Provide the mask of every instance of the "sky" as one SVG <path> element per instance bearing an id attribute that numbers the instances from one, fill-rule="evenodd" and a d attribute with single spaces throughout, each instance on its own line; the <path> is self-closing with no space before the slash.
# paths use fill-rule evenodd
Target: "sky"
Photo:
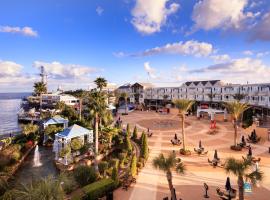
<path id="1" fill-rule="evenodd" d="M 105 77 L 111 85 L 118 85 L 137 82 L 148 82 L 158 86 L 180 86 L 183 82 L 188 81 L 219 79 L 226 83 L 263 83 L 270 82 L 270 0 L 122 0 L 1 0 L 0 5 L 0 92 L 19 92 L 32 91 L 34 82 L 40 81 L 39 72 L 43 65 L 48 76 L 48 88 L 53 91 L 60 87 L 65 90 L 74 89 L 87 89 L 93 87 L 93 80 L 98 77 Z"/>

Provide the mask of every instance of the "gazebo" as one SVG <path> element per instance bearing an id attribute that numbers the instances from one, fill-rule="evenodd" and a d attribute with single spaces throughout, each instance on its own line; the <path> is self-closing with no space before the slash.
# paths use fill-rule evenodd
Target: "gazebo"
<path id="1" fill-rule="evenodd" d="M 58 116 L 54 116 L 54 117 L 47 120 L 48 121 L 43 122 L 43 127 L 44 129 L 48 126 L 50 125 L 63 124 L 63 127 L 64 129 L 68 127 L 68 124 L 69 120 L 67 119 L 61 118 L 63 117 L 56 115 Z"/>
<path id="2" fill-rule="evenodd" d="M 83 144 L 92 143 L 93 143 L 93 130 L 90 130 L 75 124 L 72 126 L 67 128 L 61 132 L 60 132 L 55 135 L 54 145 L 53 146 L 53 150 L 55 153 L 55 160 L 58 160 L 59 158 L 59 154 L 63 148 L 69 146 L 72 140 L 72 139 L 79 138 L 83 141 Z M 68 160 L 67 155 L 64 160 L 66 161 L 64 161 L 66 165 L 68 164 Z"/>
<path id="3" fill-rule="evenodd" d="M 63 124 L 63 128 L 65 129 L 69 126 L 68 125 L 69 120 L 67 119 L 65 119 L 60 116 L 57 115 L 53 117 L 44 122 L 43 122 L 42 126 L 43 124 L 43 129 L 46 130 L 44 129 L 50 125 L 52 125 Z M 43 145 L 44 144 L 45 144 L 48 139 L 48 136 L 44 133 Z"/>

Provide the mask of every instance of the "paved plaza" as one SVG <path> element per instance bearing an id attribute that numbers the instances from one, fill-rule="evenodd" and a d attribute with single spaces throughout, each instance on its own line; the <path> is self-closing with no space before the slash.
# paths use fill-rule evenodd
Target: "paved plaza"
<path id="1" fill-rule="evenodd" d="M 173 172 L 173 183 L 177 193 L 177 199 L 190 200 L 202 200 L 204 194 L 203 183 L 207 183 L 209 187 L 210 200 L 215 200 L 219 199 L 216 193 L 216 188 L 219 187 L 223 189 L 226 181 L 226 177 L 230 176 L 233 187 L 237 190 L 236 177 L 226 174 L 223 168 L 218 167 L 214 168 L 210 166 L 207 159 L 213 159 L 214 150 L 217 149 L 220 158 L 224 161 L 228 157 L 240 158 L 247 155 L 247 149 L 240 152 L 236 152 L 229 149 L 233 142 L 233 128 L 231 122 L 217 122 L 218 133 L 214 135 L 207 134 L 211 122 L 207 119 L 197 120 L 195 116 L 190 116 L 186 118 L 186 130 L 187 146 L 192 152 L 192 156 L 180 156 L 179 151 L 180 146 L 173 146 L 170 141 L 174 136 L 176 132 L 181 139 L 181 130 L 177 123 L 181 124 L 178 116 L 173 114 L 160 114 L 155 112 L 137 111 L 125 116 L 120 116 L 124 124 L 130 123 L 131 129 L 136 125 L 140 132 L 149 128 L 154 135 L 148 139 L 150 152 L 149 157 L 145 167 L 141 170 L 137 178 L 137 183 L 131 186 L 128 191 L 119 188 L 114 194 L 116 200 L 159 200 L 171 195 L 170 193 L 165 173 L 153 168 L 152 163 L 153 158 L 162 153 L 167 154 L 175 150 L 177 154 L 183 161 L 186 167 L 186 172 L 183 176 Z M 253 200 L 270 200 L 270 155 L 268 152 L 269 142 L 264 141 L 256 145 L 252 145 L 253 155 L 262 159 L 260 163 L 260 168 L 264 173 L 264 179 L 256 188 L 252 188 L 253 193 L 246 196 L 246 199 Z M 197 147 L 200 139 L 208 154 L 203 156 L 199 156 L 192 150 Z M 244 130 L 240 130 L 239 135 L 245 134 Z"/>

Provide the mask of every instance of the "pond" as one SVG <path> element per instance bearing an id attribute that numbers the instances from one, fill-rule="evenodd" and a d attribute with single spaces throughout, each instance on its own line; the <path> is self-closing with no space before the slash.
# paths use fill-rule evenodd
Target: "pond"
<path id="1" fill-rule="evenodd" d="M 25 160 L 24 162 L 18 170 L 14 177 L 15 178 L 14 182 L 15 184 L 22 183 L 28 183 L 32 181 L 30 180 L 38 180 L 42 178 L 46 177 L 50 175 L 54 176 L 54 177 L 58 175 L 58 171 L 54 163 L 54 153 L 52 152 L 52 148 L 45 147 L 41 146 L 36 146 L 31 152 Z"/>

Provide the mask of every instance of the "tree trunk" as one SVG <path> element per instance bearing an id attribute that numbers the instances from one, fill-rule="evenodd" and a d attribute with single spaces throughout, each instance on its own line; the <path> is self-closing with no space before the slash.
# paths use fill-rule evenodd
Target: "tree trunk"
<path id="1" fill-rule="evenodd" d="M 235 119 L 234 122 L 234 146 L 237 146 L 237 123 Z"/>
<path id="2" fill-rule="evenodd" d="M 172 175 L 171 171 L 167 171 L 166 176 L 167 174 L 167 179 L 169 187 L 171 194 L 171 196 L 172 200 L 177 200 L 175 198 L 173 185 L 172 182 Z"/>
<path id="3" fill-rule="evenodd" d="M 242 176 L 239 176 L 238 179 L 239 195 L 239 200 L 244 200 L 244 181 Z"/>
<path id="4" fill-rule="evenodd" d="M 98 128 L 99 124 L 98 123 L 99 119 L 98 118 L 98 114 L 95 114 L 95 155 L 94 166 L 97 173 L 99 171 L 98 166 L 98 162 L 97 158 L 98 154 L 98 145 L 99 144 L 98 140 L 99 142 L 98 137 Z"/>
<path id="5" fill-rule="evenodd" d="M 98 155 L 98 125 L 99 127 L 98 120 L 98 116 L 96 113 L 95 120 L 95 154 Z"/>
<path id="6" fill-rule="evenodd" d="M 185 140 L 186 142 L 185 133 L 185 114 L 182 114 L 182 119 L 181 123 L 182 129 L 182 135 L 183 145 L 183 149 L 186 150 L 186 145 Z"/>

